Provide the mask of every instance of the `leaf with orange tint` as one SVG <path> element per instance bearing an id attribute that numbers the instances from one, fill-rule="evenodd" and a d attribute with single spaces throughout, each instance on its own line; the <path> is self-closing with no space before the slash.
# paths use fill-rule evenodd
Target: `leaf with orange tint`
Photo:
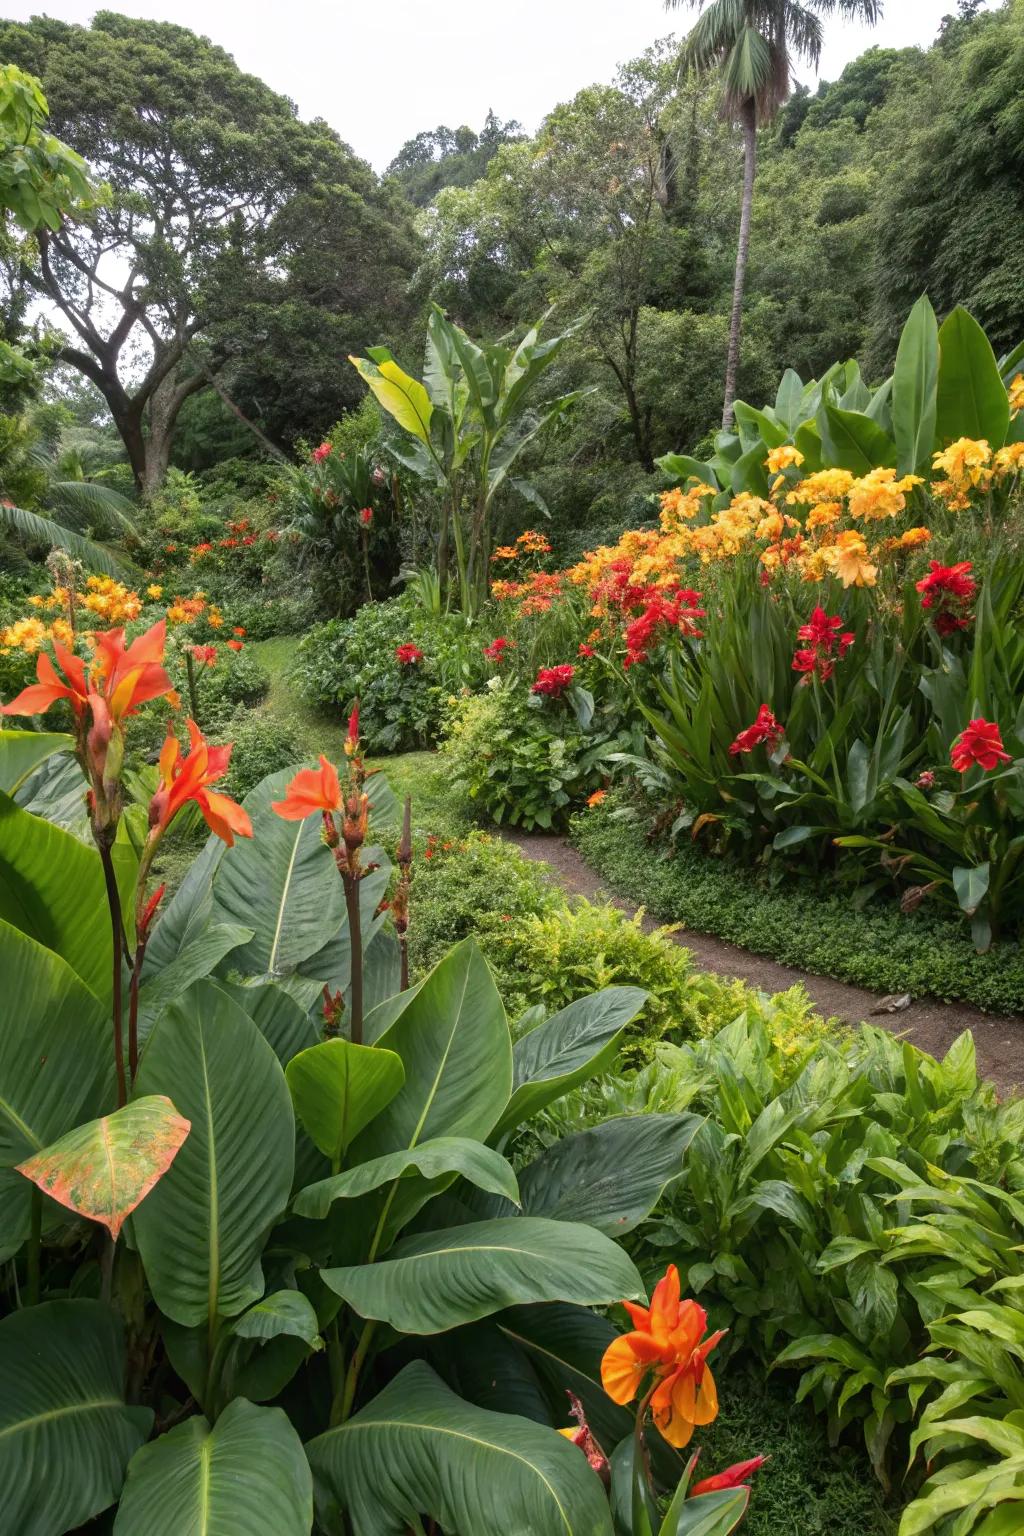
<path id="1" fill-rule="evenodd" d="M 16 1169 L 50 1197 L 80 1215 L 105 1225 L 115 1242 L 126 1218 L 131 1214 L 169 1168 L 191 1129 L 190 1122 L 179 1115 L 170 1099 L 157 1095 L 141 1098 L 110 1115 L 78 1127 L 20 1165 Z"/>

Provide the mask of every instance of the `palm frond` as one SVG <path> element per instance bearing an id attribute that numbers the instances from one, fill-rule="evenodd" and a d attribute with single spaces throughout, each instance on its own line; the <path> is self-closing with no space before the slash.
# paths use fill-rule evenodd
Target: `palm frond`
<path id="1" fill-rule="evenodd" d="M 119 578 L 134 577 L 139 574 L 130 562 L 116 555 L 107 547 L 39 514 L 0 502 L 0 523 L 33 542 L 64 550 L 90 569 Z"/>
<path id="2" fill-rule="evenodd" d="M 82 519 L 132 534 L 138 533 L 135 521 L 136 506 L 130 500 L 112 488 L 84 480 L 57 481 L 48 488 L 47 496 L 57 511 L 72 520 Z"/>
<path id="3" fill-rule="evenodd" d="M 794 51 L 816 69 L 819 65 L 824 42 L 824 28 L 820 16 L 807 6 L 790 0 L 785 10 L 785 34 Z"/>

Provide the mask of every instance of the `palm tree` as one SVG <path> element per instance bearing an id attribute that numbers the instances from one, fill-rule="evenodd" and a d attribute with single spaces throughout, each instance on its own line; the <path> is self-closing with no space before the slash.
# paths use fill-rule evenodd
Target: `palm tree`
<path id="1" fill-rule="evenodd" d="M 744 146 L 744 179 L 726 371 L 723 428 L 732 426 L 739 356 L 744 288 L 749 247 L 752 200 L 756 166 L 756 128 L 770 122 L 789 95 L 792 56 L 798 56 L 817 69 L 824 40 L 822 16 L 837 13 L 873 24 L 881 17 L 884 0 L 768 0 L 665 0 L 666 9 L 676 9 L 685 4 L 702 12 L 682 47 L 681 66 L 702 75 L 720 69 L 723 86 L 722 114 L 742 127 Z"/>

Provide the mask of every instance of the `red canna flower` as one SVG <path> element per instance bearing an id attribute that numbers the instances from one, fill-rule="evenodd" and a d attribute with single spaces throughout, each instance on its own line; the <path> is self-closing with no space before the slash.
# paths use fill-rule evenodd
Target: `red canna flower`
<path id="1" fill-rule="evenodd" d="M 751 1459 L 731 1466 L 720 1473 L 694 1484 L 689 1491 L 689 1496 L 693 1497 L 712 1492 L 730 1489 L 745 1485 L 752 1476 L 758 1471 L 765 1461 L 765 1456 L 758 1456 Z"/>
<path id="2" fill-rule="evenodd" d="M 721 1330 L 706 1337 L 707 1313 L 694 1300 L 680 1300 L 680 1282 L 677 1267 L 671 1264 L 655 1288 L 649 1309 L 623 1301 L 636 1328 L 610 1343 L 601 1363 L 602 1386 L 613 1401 L 623 1406 L 637 1396 L 643 1386 L 649 1390 L 653 1421 L 664 1438 L 677 1449 L 687 1446 L 696 1426 L 711 1423 L 719 1412 L 716 1387 L 706 1359 L 723 1336 Z"/>
<path id="3" fill-rule="evenodd" d="M 272 803 L 272 809 L 285 820 L 300 820 L 314 813 L 333 812 L 340 810 L 343 803 L 337 769 L 321 754 L 319 769 L 304 769 L 297 773 L 288 786 L 284 800 Z"/>
<path id="4" fill-rule="evenodd" d="M 195 801 L 210 829 L 230 847 L 234 844 L 235 835 L 252 837 L 251 821 L 245 810 L 229 797 L 208 788 L 227 772 L 233 745 L 210 746 L 194 721 L 188 720 L 190 750 L 186 756 L 182 755 L 180 744 L 172 731 L 168 732 L 159 759 L 160 786 L 149 803 L 149 827 L 161 833 L 168 827 L 180 808 L 189 801 Z"/>
<path id="5" fill-rule="evenodd" d="M 836 660 L 842 660 L 854 642 L 856 636 L 851 632 L 840 632 L 843 620 L 840 615 L 829 616 L 819 605 L 813 611 L 809 622 L 799 627 L 797 638 L 806 643 L 805 647 L 795 650 L 791 668 L 806 674 L 805 682 L 815 675 L 826 682 L 833 674 Z"/>
<path id="6" fill-rule="evenodd" d="M 237 653 L 243 649 L 243 641 L 233 638 L 226 641 L 227 648 L 228 648 Z"/>
<path id="7" fill-rule="evenodd" d="M 365 529 L 371 526 L 373 519 L 373 509 L 370 507 L 364 507 L 359 511 L 358 516 L 360 525 Z"/>
<path id="8" fill-rule="evenodd" d="M 549 668 L 540 668 L 531 691 L 535 694 L 548 696 L 556 698 L 561 696 L 571 684 L 575 675 L 575 668 L 569 664 L 564 664 Z"/>
<path id="9" fill-rule="evenodd" d="M 329 442 L 324 442 L 312 451 L 312 458 L 314 462 L 320 463 L 332 453 L 332 444 Z"/>
<path id="10" fill-rule="evenodd" d="M 233 635 L 240 638 L 244 638 L 247 632 L 245 627 L 241 626 L 237 626 L 233 628 Z"/>
<path id="11" fill-rule="evenodd" d="M 922 594 L 921 607 L 925 610 L 935 610 L 935 629 L 940 636 L 945 637 L 969 627 L 974 615 L 968 611 L 977 592 L 977 585 L 970 573 L 972 569 L 972 562 L 960 562 L 951 566 L 943 566 L 940 562 L 930 561 L 929 575 L 916 582 L 916 589 Z"/>
<path id="12" fill-rule="evenodd" d="M 396 647 L 395 655 L 401 665 L 413 665 L 423 660 L 423 653 L 414 643 L 408 642 Z"/>
<path id="13" fill-rule="evenodd" d="M 583 658 L 588 658 L 593 657 L 596 653 L 593 646 L 585 642 L 580 642 L 578 649 L 578 655 Z"/>
<path id="14" fill-rule="evenodd" d="M 197 644 L 190 648 L 193 658 L 202 665 L 215 666 L 217 659 L 217 651 L 215 645 L 201 645 Z"/>
<path id="15" fill-rule="evenodd" d="M 514 647 L 515 642 L 503 637 L 496 637 L 490 645 L 483 647 L 483 655 L 488 659 L 496 663 L 500 663 L 507 649 Z"/>
<path id="16" fill-rule="evenodd" d="M 784 738 L 784 728 L 776 718 L 767 704 L 761 704 L 754 723 L 739 734 L 730 746 L 729 751 L 733 756 L 752 751 L 760 744 L 765 744 L 773 751 Z"/>
<path id="17" fill-rule="evenodd" d="M 953 743 L 950 754 L 952 765 L 958 772 L 965 773 L 976 764 L 986 771 L 994 770 L 1002 762 L 1011 762 L 1011 755 L 1004 750 L 999 725 L 979 717 L 971 721 Z"/>

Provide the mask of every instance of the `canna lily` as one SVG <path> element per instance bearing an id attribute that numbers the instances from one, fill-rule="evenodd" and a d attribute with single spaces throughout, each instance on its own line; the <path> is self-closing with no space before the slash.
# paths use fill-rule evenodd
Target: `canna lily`
<path id="1" fill-rule="evenodd" d="M 181 807 L 190 801 L 195 801 L 210 829 L 230 847 L 234 844 L 235 835 L 252 837 L 252 823 L 244 809 L 228 796 L 209 789 L 209 785 L 223 776 L 227 770 L 233 746 L 210 746 L 193 720 L 187 720 L 191 750 L 183 757 L 176 735 L 169 730 L 160 754 L 159 765 L 160 787 L 150 801 L 149 822 L 152 834 L 162 835 Z"/>
<path id="2" fill-rule="evenodd" d="M 340 810 L 343 802 L 337 770 L 324 755 L 320 755 L 320 769 L 304 769 L 297 773 L 288 786 L 284 800 L 272 803 L 272 809 L 285 820 L 301 820 L 314 813 L 334 812 Z"/>
<path id="3" fill-rule="evenodd" d="M 78 721 L 84 720 L 88 703 L 89 689 L 84 661 L 76 656 L 59 641 L 54 640 L 54 650 L 60 673 L 55 667 L 48 654 L 39 650 L 36 666 L 38 683 L 27 687 L 9 703 L 0 707 L 0 713 L 11 715 L 33 715 L 45 712 L 60 699 L 68 700 Z"/>
<path id="4" fill-rule="evenodd" d="M 162 619 L 126 647 L 123 629 L 114 629 L 96 634 L 95 654 L 89 674 L 93 687 L 91 701 L 100 692 L 108 710 L 112 724 L 117 725 L 127 716 L 133 714 L 141 704 L 170 692 L 172 684 L 162 664 L 166 637 L 166 622 Z"/>
<path id="5" fill-rule="evenodd" d="M 671 1264 L 655 1288 L 649 1309 L 624 1301 L 635 1329 L 611 1342 L 600 1364 L 603 1388 L 613 1401 L 623 1406 L 645 1389 L 656 1428 L 671 1445 L 679 1449 L 688 1445 L 696 1426 L 711 1423 L 719 1412 L 715 1382 L 705 1360 L 724 1335 L 720 1330 L 704 1338 L 708 1315 L 694 1300 L 680 1300 L 680 1282 L 677 1267 Z"/>
<path id="6" fill-rule="evenodd" d="M 1004 750 L 999 725 L 980 717 L 970 721 L 968 725 L 953 743 L 950 754 L 952 766 L 959 772 L 965 773 L 976 764 L 986 771 L 997 769 L 1000 763 L 1012 761 L 1011 755 Z"/>
<path id="7" fill-rule="evenodd" d="M 765 1456 L 758 1456 L 731 1466 L 720 1473 L 697 1482 L 689 1489 L 689 1496 L 693 1497 L 708 1493 L 736 1488 L 745 1485 L 752 1476 L 758 1471 L 765 1461 Z"/>

